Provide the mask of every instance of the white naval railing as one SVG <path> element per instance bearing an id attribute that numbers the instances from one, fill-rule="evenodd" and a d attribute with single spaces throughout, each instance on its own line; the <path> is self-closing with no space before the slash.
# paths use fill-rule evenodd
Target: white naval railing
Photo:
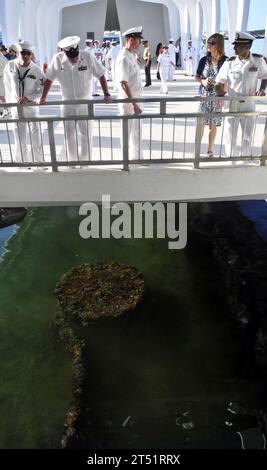
<path id="1" fill-rule="evenodd" d="M 109 166 L 117 165 L 125 170 L 129 170 L 129 164 L 155 164 L 168 163 L 191 164 L 195 169 L 216 161 L 231 164 L 234 160 L 245 164 L 249 160 L 264 166 L 267 158 L 267 114 L 265 97 L 242 97 L 242 101 L 256 101 L 256 112 L 231 112 L 213 113 L 209 116 L 222 116 L 222 124 L 218 129 L 214 150 L 214 158 L 207 158 L 207 142 L 203 139 L 201 144 L 203 115 L 197 110 L 200 101 L 217 101 L 222 99 L 201 97 L 161 98 L 156 97 L 131 100 L 115 100 L 109 105 L 97 100 L 63 101 L 48 102 L 42 106 L 35 105 L 0 104 L 9 113 L 0 119 L 0 168 L 50 168 L 55 172 L 68 167 Z M 241 154 L 243 145 L 241 132 L 237 133 L 238 156 L 226 157 L 224 153 L 225 135 L 225 119 L 231 116 L 239 119 L 254 120 L 256 124 L 252 127 L 250 151 L 245 155 Z M 141 115 L 119 116 L 117 104 L 123 102 L 139 102 L 144 109 Z M 136 133 L 142 136 L 138 140 L 138 148 L 134 157 L 129 150 L 129 125 L 132 121 L 136 123 Z M 83 105 L 82 114 L 63 117 L 61 111 L 62 104 L 67 107 Z M 25 117 L 24 109 L 40 108 L 38 117 Z M 75 143 L 75 149 L 70 154 L 69 138 Z M 11 118 L 10 110 L 17 108 L 17 118 Z M 195 112 L 186 112 L 193 102 L 196 108 Z M 81 139 L 79 128 L 82 123 L 84 131 Z M 25 137 L 27 132 L 27 150 L 25 151 Z M 35 149 L 37 140 L 39 152 Z M 231 100 L 225 98 L 225 104 Z M 71 125 L 71 132 L 66 130 Z"/>

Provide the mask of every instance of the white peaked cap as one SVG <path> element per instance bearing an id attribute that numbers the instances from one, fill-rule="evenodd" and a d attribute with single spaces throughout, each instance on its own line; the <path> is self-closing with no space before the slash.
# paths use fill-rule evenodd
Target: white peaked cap
<path id="1" fill-rule="evenodd" d="M 235 37 L 235 39 L 233 43 L 232 44 L 238 43 L 243 44 L 248 44 L 255 39 L 255 37 L 248 33 L 244 32 L 236 32 Z"/>
<path id="2" fill-rule="evenodd" d="M 71 36 L 61 39 L 58 43 L 58 47 L 67 51 L 72 48 L 76 48 L 78 45 L 80 41 L 80 37 L 78 36 Z"/>
<path id="3" fill-rule="evenodd" d="M 131 28 L 126 31 L 123 33 L 123 37 L 138 37 L 142 39 L 143 39 L 142 32 L 143 34 L 143 28 L 142 26 L 138 26 L 138 27 Z"/>
<path id="4" fill-rule="evenodd" d="M 31 51 L 31 52 L 33 51 L 33 47 L 31 43 L 28 41 L 22 41 L 18 43 L 17 46 L 18 51 L 21 52 L 23 50 Z"/>
<path id="5" fill-rule="evenodd" d="M 175 39 L 171 38 L 170 37 L 169 42 L 174 42 L 174 40 Z"/>

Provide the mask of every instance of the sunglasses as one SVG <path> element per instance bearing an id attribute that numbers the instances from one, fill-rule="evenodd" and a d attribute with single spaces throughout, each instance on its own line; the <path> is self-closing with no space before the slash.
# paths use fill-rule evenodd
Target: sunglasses
<path id="1" fill-rule="evenodd" d="M 22 55 L 27 55 L 29 56 L 33 53 L 30 51 L 23 51 L 22 49 L 21 54 Z"/>
<path id="2" fill-rule="evenodd" d="M 212 41 L 207 41 L 207 44 L 210 45 L 216 45 L 216 41 L 214 40 L 210 40 Z"/>

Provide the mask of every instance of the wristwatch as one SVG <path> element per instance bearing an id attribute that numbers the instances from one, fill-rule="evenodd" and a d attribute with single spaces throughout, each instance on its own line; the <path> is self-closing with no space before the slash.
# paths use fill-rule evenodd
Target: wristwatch
<path id="1" fill-rule="evenodd" d="M 104 93 L 104 96 L 111 96 L 110 93 Z"/>

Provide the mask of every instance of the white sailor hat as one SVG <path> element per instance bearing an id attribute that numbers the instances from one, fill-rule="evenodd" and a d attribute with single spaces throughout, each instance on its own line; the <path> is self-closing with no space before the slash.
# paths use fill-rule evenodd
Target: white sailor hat
<path id="1" fill-rule="evenodd" d="M 132 37 L 137 37 L 141 39 L 143 39 L 142 32 L 143 34 L 143 28 L 142 26 L 138 26 L 138 27 L 131 28 L 123 33 L 123 37 L 127 37 L 125 38 Z"/>
<path id="2" fill-rule="evenodd" d="M 170 44 L 172 42 L 174 42 L 174 40 L 175 39 L 171 38 L 169 40 Z"/>
<path id="3" fill-rule="evenodd" d="M 231 44 L 251 44 L 255 37 L 248 33 L 242 32 L 236 32 L 235 39 L 233 43 Z"/>
<path id="4" fill-rule="evenodd" d="M 22 41 L 18 43 L 17 46 L 18 51 L 20 52 L 24 50 L 33 52 L 33 48 L 32 44 L 28 41 Z"/>
<path id="5" fill-rule="evenodd" d="M 76 48 L 78 45 L 80 41 L 80 37 L 78 36 L 70 36 L 62 39 L 58 42 L 58 47 L 63 50 L 68 51 L 72 48 Z"/>
<path id="6" fill-rule="evenodd" d="M 9 49 L 9 52 L 11 50 L 15 52 L 19 52 L 18 44 L 11 44 L 8 49 Z"/>

